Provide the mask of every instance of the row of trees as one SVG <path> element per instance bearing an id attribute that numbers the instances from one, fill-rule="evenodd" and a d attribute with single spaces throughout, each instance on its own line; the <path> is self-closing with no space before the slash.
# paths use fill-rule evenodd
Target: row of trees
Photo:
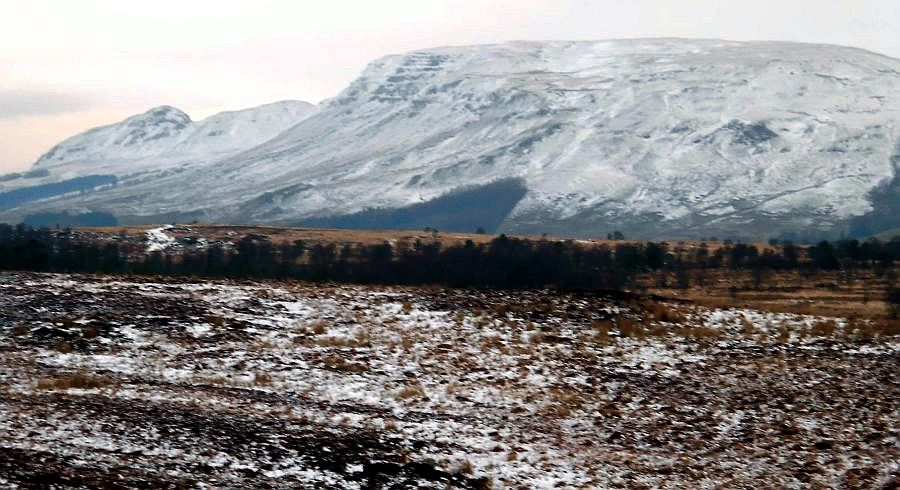
<path id="1" fill-rule="evenodd" d="M 823 241 L 815 245 L 801 247 L 787 241 L 761 249 L 755 245 L 739 243 L 722 245 L 713 251 L 704 243 L 687 250 L 682 247 L 676 247 L 671 251 L 666 244 L 662 244 L 669 258 L 669 262 L 683 262 L 690 267 L 711 268 L 751 269 L 758 268 L 776 270 L 807 269 L 834 270 L 843 268 L 870 267 L 887 267 L 900 259 L 900 236 L 885 243 L 875 238 L 863 242 L 853 239 L 833 242 Z"/>
<path id="2" fill-rule="evenodd" d="M 264 237 L 247 236 L 227 248 L 220 245 L 188 249 L 178 253 L 146 253 L 125 241 L 80 240 L 69 232 L 0 224 L 0 269 L 66 272 L 85 272 L 190 275 L 209 277 L 260 277 L 360 283 L 402 284 L 440 284 L 452 286 L 502 288 L 527 288 L 551 286 L 576 289 L 619 288 L 625 286 L 638 274 L 650 271 L 683 271 L 727 268 L 759 271 L 801 269 L 809 271 L 860 268 L 888 268 L 900 260 L 900 237 L 885 243 L 880 240 L 823 242 L 811 247 L 800 247 L 787 243 L 761 250 L 753 245 L 738 243 L 711 248 L 704 244 L 692 246 L 652 242 L 589 246 L 570 241 L 526 240 L 501 235 L 488 243 L 478 244 L 468 241 L 463 244 L 444 247 L 437 241 L 389 244 L 337 246 L 333 244 L 273 243 Z"/>

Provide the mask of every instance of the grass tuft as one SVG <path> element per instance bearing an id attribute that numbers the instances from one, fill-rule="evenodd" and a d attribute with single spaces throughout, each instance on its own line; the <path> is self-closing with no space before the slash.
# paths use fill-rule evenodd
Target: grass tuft
<path id="1" fill-rule="evenodd" d="M 420 382 L 418 383 L 410 384 L 405 386 L 396 394 L 395 399 L 402 401 L 405 401 L 417 399 L 421 399 L 428 400 L 428 397 L 424 390 L 424 388 Z"/>
<path id="2" fill-rule="evenodd" d="M 45 379 L 39 379 L 35 387 L 42 390 L 65 389 L 73 388 L 78 389 L 94 389 L 112 385 L 113 381 L 108 378 L 92 375 L 82 372 L 77 372 L 70 375 L 62 377 Z"/>

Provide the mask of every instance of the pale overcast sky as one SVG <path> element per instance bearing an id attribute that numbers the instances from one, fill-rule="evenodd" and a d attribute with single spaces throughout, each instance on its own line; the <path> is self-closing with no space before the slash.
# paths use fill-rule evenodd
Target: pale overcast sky
<path id="1" fill-rule="evenodd" d="M 0 173 L 25 169 L 52 145 L 70 135 L 163 104 L 179 107 L 196 119 L 221 111 L 286 99 L 306 100 L 314 103 L 337 94 L 370 61 L 383 55 L 436 46 L 491 43 L 513 40 L 586 40 L 646 37 L 687 37 L 741 40 L 781 40 L 850 45 L 900 58 L 900 0 L 377 0 L 241 0 L 191 0 L 140 2 L 116 0 L 0 0 Z"/>

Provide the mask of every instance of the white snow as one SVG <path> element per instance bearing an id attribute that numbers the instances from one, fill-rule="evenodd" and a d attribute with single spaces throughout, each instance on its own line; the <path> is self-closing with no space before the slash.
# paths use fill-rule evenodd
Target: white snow
<path id="1" fill-rule="evenodd" d="M 219 156 L 218 139 L 202 136 L 222 129 L 229 134 L 248 134 L 243 117 L 223 126 L 217 116 L 176 132 L 177 121 L 159 127 L 170 136 L 162 149 L 150 135 L 134 151 L 116 143 L 128 131 L 125 123 L 83 134 L 60 145 L 73 156 L 45 155 L 37 167 L 75 174 L 115 172 L 130 185 L 44 203 L 40 206 L 104 208 L 114 202 L 117 212 L 144 216 L 179 210 L 204 211 L 208 221 L 228 220 L 240 205 L 241 219 L 278 220 L 347 213 L 369 208 L 404 206 L 435 198 L 457 188 L 513 177 L 525 179 L 529 192 L 503 224 L 509 231 L 588 213 L 613 221 L 635 215 L 659 215 L 665 222 L 693 216 L 700 222 L 719 219 L 718 225 L 740 222 L 741 208 L 752 215 L 803 217 L 824 226 L 871 210 L 870 191 L 896 174 L 891 158 L 898 153 L 900 104 L 900 60 L 852 48 L 798 43 L 657 39 L 586 42 L 521 42 L 480 46 L 438 48 L 385 57 L 370 64 L 350 86 L 307 119 L 296 115 L 257 127 L 256 136 L 227 147 L 247 150 L 238 155 Z M 157 158 L 157 154 L 172 147 L 196 158 Z M 79 146 L 87 147 L 91 160 L 76 158 Z"/>
<path id="2" fill-rule="evenodd" d="M 148 230 L 146 232 L 148 244 L 147 252 L 163 251 L 177 241 L 172 237 L 164 233 L 164 231 L 172 227 L 171 225 L 165 225 L 165 226 Z"/>

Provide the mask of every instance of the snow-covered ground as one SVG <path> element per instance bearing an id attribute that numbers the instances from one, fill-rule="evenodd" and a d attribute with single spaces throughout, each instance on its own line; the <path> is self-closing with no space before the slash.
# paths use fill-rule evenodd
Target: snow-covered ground
<path id="1" fill-rule="evenodd" d="M 173 244 L 176 240 L 164 232 L 173 226 L 169 225 L 164 225 L 164 226 L 147 230 L 146 235 L 146 239 L 148 243 L 147 252 L 163 251 Z"/>
<path id="2" fill-rule="evenodd" d="M 95 486 L 115 475 L 121 486 L 380 488 L 416 486 L 478 488 L 875 488 L 898 479 L 898 338 L 877 335 L 863 321 L 733 309 L 720 309 L 548 292 L 486 292 L 437 289 L 313 285 L 287 282 L 163 281 L 94 276 L 7 273 L 0 275 L 0 473 L 0 484 L 14 487 L 43 479 L 65 486 Z"/>

